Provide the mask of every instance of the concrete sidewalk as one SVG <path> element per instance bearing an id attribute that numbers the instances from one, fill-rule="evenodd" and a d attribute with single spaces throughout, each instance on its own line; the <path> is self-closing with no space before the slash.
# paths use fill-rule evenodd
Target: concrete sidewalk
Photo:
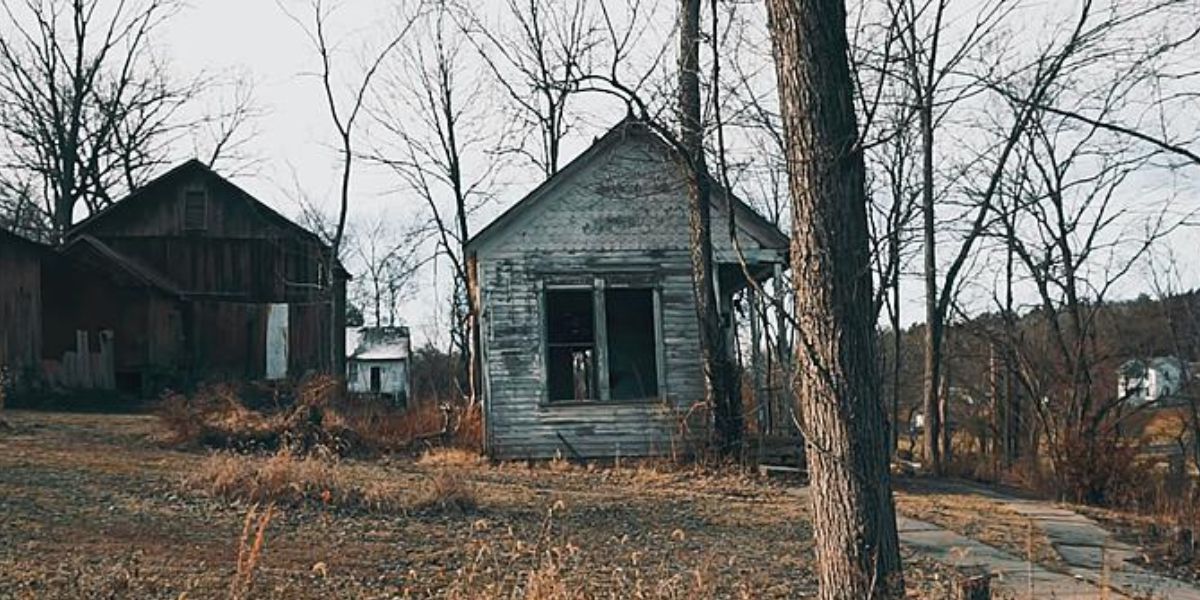
<path id="1" fill-rule="evenodd" d="M 983 570 L 993 575 L 993 589 L 1000 591 L 1007 597 L 1023 598 L 1054 598 L 1068 600 L 1096 599 L 1103 596 L 1116 600 L 1130 597 L 1110 590 L 1106 596 L 1099 585 L 1066 574 L 1054 572 L 998 549 L 944 528 L 919 520 L 898 516 L 897 523 L 902 544 L 936 561 L 951 566 Z"/>
<path id="2" fill-rule="evenodd" d="M 1116 540 L 1111 533 L 1089 518 L 1049 502 L 1016 498 L 985 487 L 959 482 L 938 482 L 939 487 L 959 493 L 975 494 L 995 500 L 1026 518 L 1045 535 L 1065 565 L 1065 572 L 1050 569 L 958 533 L 927 522 L 898 515 L 897 523 L 901 544 L 944 565 L 988 572 L 994 576 L 993 588 L 1007 597 L 1019 598 L 1094 599 L 1138 599 L 1200 600 L 1200 588 L 1190 583 L 1156 574 L 1129 562 L 1138 549 Z M 793 491 L 807 501 L 807 487 Z"/>
<path id="3" fill-rule="evenodd" d="M 1029 519 L 1045 534 L 1054 549 L 1068 566 L 1069 573 L 1095 584 L 1106 578 L 1112 588 L 1137 597 L 1169 598 L 1173 600 L 1200 600 L 1200 589 L 1189 583 L 1160 575 L 1129 562 L 1137 553 L 1137 548 L 1117 541 L 1111 533 L 1089 518 L 1072 511 L 1046 502 L 1014 498 L 992 493 L 994 497 L 1003 502 L 1005 506 Z M 1108 566 L 1107 575 L 1103 572 L 1105 562 Z"/>

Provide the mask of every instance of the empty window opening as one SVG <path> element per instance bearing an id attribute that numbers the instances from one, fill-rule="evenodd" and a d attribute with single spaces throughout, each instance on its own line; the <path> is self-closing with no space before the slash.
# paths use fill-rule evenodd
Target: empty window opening
<path id="1" fill-rule="evenodd" d="M 547 344 L 548 397 L 550 401 L 572 400 L 579 401 L 596 399 L 595 331 L 593 296 L 591 290 L 547 290 L 545 297 L 546 310 Z"/>
<path id="2" fill-rule="evenodd" d="M 610 397 L 614 400 L 626 400 L 654 398 L 658 396 L 657 349 L 653 289 L 608 289 L 605 294 L 605 310 L 608 353 L 608 370 Z"/>
<path id="3" fill-rule="evenodd" d="M 370 391 L 376 394 L 380 393 L 382 388 L 382 376 L 381 367 L 374 366 L 370 368 Z"/>
<path id="4" fill-rule="evenodd" d="M 208 203 L 208 194 L 204 188 L 189 188 L 184 191 L 184 223 L 183 227 L 185 231 L 203 231 L 207 229 Z"/>

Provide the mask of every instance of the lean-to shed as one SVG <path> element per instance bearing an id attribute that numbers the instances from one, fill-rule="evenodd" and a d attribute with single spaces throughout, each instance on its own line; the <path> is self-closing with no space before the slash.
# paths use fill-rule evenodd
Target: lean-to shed
<path id="1" fill-rule="evenodd" d="M 626 119 L 470 240 L 468 249 L 475 262 L 480 310 L 480 358 L 483 387 L 486 449 L 497 458 L 566 456 L 586 458 L 665 453 L 685 443 L 682 423 L 704 395 L 698 321 L 693 296 L 689 255 L 688 195 L 685 174 L 671 146 L 638 121 Z M 737 239 L 749 273 L 757 280 L 769 279 L 785 263 L 788 240 L 778 228 L 717 187 L 713 195 L 714 262 L 721 312 L 727 324 L 731 321 L 731 297 L 748 284 L 726 227 L 732 210 Z"/>
<path id="2" fill-rule="evenodd" d="M 0 229 L 0 378 L 6 379 L 0 383 L 21 389 L 34 383 L 39 373 L 42 348 L 41 315 L 42 311 L 41 287 L 43 263 L 54 254 L 50 247 Z"/>

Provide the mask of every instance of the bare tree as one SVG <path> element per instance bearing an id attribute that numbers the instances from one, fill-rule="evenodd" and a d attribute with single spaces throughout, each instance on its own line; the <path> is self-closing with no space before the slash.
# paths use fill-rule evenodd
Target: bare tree
<path id="1" fill-rule="evenodd" d="M 797 367 L 801 411 L 807 437 L 820 598 L 902 598 L 903 584 L 889 470 L 885 412 L 879 398 L 864 162 L 857 128 L 853 92 L 854 86 L 847 59 L 845 4 L 838 0 L 767 0 L 784 124 L 793 210 L 792 251 L 797 317 L 799 321 Z"/>
<path id="2" fill-rule="evenodd" d="M 943 466 L 941 413 L 946 411 L 938 392 L 941 388 L 942 331 L 946 320 L 945 302 L 953 294 L 954 278 L 948 277 L 946 286 L 939 283 L 938 274 L 936 213 L 939 183 L 935 167 L 939 122 L 958 102 L 976 92 L 978 87 L 955 82 L 953 78 L 980 47 L 988 44 L 1011 6 L 1003 2 L 986 2 L 977 8 L 975 22 L 958 38 L 947 41 L 946 22 L 950 0 L 902 0 L 889 4 L 890 18 L 897 22 L 902 32 L 898 37 L 901 58 L 899 66 L 917 117 L 918 147 L 922 161 L 919 167 L 924 263 L 925 305 L 926 312 L 923 401 L 925 454 L 935 472 L 941 472 Z M 958 256 L 968 256 L 979 232 L 968 232 L 960 244 Z M 942 56 L 942 50 L 949 50 L 950 56 Z"/>
<path id="3" fill-rule="evenodd" d="M 463 58 L 466 41 L 463 31 L 455 25 L 448 6 L 439 3 L 419 20 L 423 33 L 404 46 L 403 59 L 394 70 L 388 71 L 381 97 L 384 101 L 374 116 L 386 136 L 371 154 L 373 160 L 390 168 L 402 183 L 405 190 L 421 199 L 432 222 L 432 235 L 437 248 L 435 254 L 449 261 L 453 275 L 451 338 L 461 364 L 465 382 L 464 396 L 470 404 L 477 399 L 476 360 L 476 328 L 478 314 L 474 267 L 467 254 L 470 214 L 485 201 L 497 162 L 482 154 L 493 146 L 480 109 L 483 105 L 479 78 L 464 72 Z M 467 160 L 473 158 L 486 165 L 475 173 L 467 172 Z"/>
<path id="4" fill-rule="evenodd" d="M 169 78 L 151 49 L 150 39 L 157 28 L 179 8 L 174 0 L 107 3 L 97 0 L 58 2 L 3 0 L 0 9 L 8 21 L 0 38 L 0 128 L 8 148 L 2 161 L 6 171 L 1 174 L 9 190 L 35 194 L 58 235 L 70 228 L 77 205 L 82 203 L 92 212 L 110 203 L 119 192 L 130 190 L 143 182 L 149 170 L 161 163 L 181 127 L 174 117 L 195 90 L 196 82 L 176 83 Z"/>
<path id="5" fill-rule="evenodd" d="M 351 185 L 357 154 L 355 150 L 356 126 L 374 79 L 386 60 L 401 43 L 416 21 L 417 17 L 400 15 L 398 24 L 382 45 L 368 55 L 361 73 L 348 88 L 347 94 L 338 89 L 338 73 L 334 66 L 334 45 L 329 38 L 328 24 L 334 8 L 319 0 L 310 0 L 308 18 L 303 18 L 289 11 L 281 0 L 277 0 L 280 8 L 307 36 L 319 59 L 318 76 L 331 123 L 336 131 L 340 166 L 339 207 L 335 226 L 329 239 L 329 257 L 325 266 L 331 312 L 331 335 L 335 341 L 330 346 L 331 351 L 330 364 L 334 366 L 341 364 L 344 352 L 342 346 L 343 334 L 336 325 L 343 322 L 345 316 L 337 314 L 336 285 L 337 273 L 350 205 Z"/>
<path id="6" fill-rule="evenodd" d="M 680 128 L 679 140 L 689 193 L 689 217 L 690 255 L 694 297 L 699 326 L 706 396 L 714 411 L 715 428 L 724 448 L 729 451 L 740 441 L 742 430 L 740 392 L 735 384 L 727 338 L 721 324 L 713 282 L 714 276 L 711 215 L 712 185 L 707 165 L 704 143 L 704 126 L 701 115 L 700 64 L 700 32 L 701 0 L 681 0 L 680 11 L 678 111 Z"/>
<path id="7" fill-rule="evenodd" d="M 255 122 L 265 113 L 256 101 L 254 84 L 248 75 L 243 73 L 235 76 L 227 82 L 210 82 L 209 87 L 216 87 L 219 92 L 206 112 L 199 120 L 191 125 L 193 149 L 196 156 L 212 169 L 220 171 L 228 178 L 249 173 L 263 161 L 246 148 L 259 132 Z"/>
<path id="8" fill-rule="evenodd" d="M 557 172 L 561 164 L 561 143 L 574 129 L 577 119 L 570 108 L 570 101 L 576 93 L 574 86 L 580 75 L 589 71 L 599 31 L 596 15 L 586 0 L 551 1 L 547 0 L 504 0 L 504 14 L 511 26 L 489 25 L 474 6 L 464 10 L 461 19 L 471 42 L 511 104 L 517 134 L 513 143 L 504 145 L 499 151 L 522 155 L 548 178 Z M 529 136 L 539 138 L 532 150 Z"/>
<path id="9" fill-rule="evenodd" d="M 1133 175 L 1147 169 L 1162 150 L 1138 148 L 1099 129 L 1046 111 L 1038 111 L 1022 141 L 1017 209 L 1001 212 L 1006 239 L 1038 297 L 1037 332 L 1015 345 L 1020 367 L 1018 372 L 1026 388 L 1046 401 L 1033 403 L 1064 490 L 1073 489 L 1076 501 L 1101 502 L 1108 487 L 1110 474 L 1103 453 L 1112 453 L 1117 426 L 1129 411 L 1125 396 L 1115 393 L 1111 378 L 1121 357 L 1098 340 L 1098 320 L 1114 287 L 1123 280 L 1156 244 L 1184 223 L 1195 211 L 1176 212 L 1169 197 L 1154 202 L 1148 198 L 1135 206 L 1119 200 Z"/>
<path id="10" fill-rule="evenodd" d="M 396 232 L 386 219 L 380 218 L 356 238 L 352 254 L 363 271 L 356 279 L 360 292 L 358 296 L 368 316 L 376 327 L 396 325 L 398 303 L 410 290 L 415 274 L 428 261 L 420 259 L 420 251 L 427 236 L 425 231 L 419 227 L 404 231 Z"/>

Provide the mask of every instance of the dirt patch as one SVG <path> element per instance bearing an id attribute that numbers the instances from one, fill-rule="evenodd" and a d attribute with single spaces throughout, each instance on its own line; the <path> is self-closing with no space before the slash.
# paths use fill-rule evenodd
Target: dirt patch
<path id="1" fill-rule="evenodd" d="M 364 460 L 338 459 L 334 465 L 299 468 L 301 489 L 274 505 L 251 575 L 235 584 L 254 598 L 613 598 L 795 598 L 815 593 L 808 506 L 784 488 L 742 473 L 675 466 L 653 461 L 609 467 L 561 462 L 492 464 L 460 452 Z M 269 476 L 271 455 L 248 458 L 249 464 L 223 465 L 211 453 L 169 446 L 160 421 L 149 416 L 7 412 L 12 429 L 0 435 L 0 568 L 0 598 L 43 599 L 94 597 L 189 598 L 228 597 L 238 571 L 239 547 L 245 555 L 247 514 L 257 501 L 259 518 L 274 496 L 236 493 L 243 477 Z M 951 570 L 908 557 L 910 598 L 927 598 L 949 579 Z M 370 490 L 389 499 L 385 510 L 368 502 L 336 503 L 336 490 Z M 203 473 L 228 468 L 238 484 L 220 492 Z"/>
<path id="2" fill-rule="evenodd" d="M 524 464 L 489 465 L 463 456 L 432 459 L 341 460 L 336 466 L 336 482 L 350 490 L 384 487 L 405 509 L 382 511 L 321 505 L 320 490 L 304 488 L 319 500 L 279 505 L 268 527 L 250 590 L 255 598 L 488 597 L 533 584 L 571 591 L 567 597 L 608 596 L 613 589 L 642 590 L 648 597 L 795 597 L 812 591 L 811 535 L 803 506 L 777 488 L 742 477 L 700 472 L 667 472 L 649 468 L 612 469 Z M 210 494 L 186 485 L 213 460 L 208 453 L 177 451 L 157 444 L 163 433 L 154 417 L 16 412 L 7 415 L 15 430 L 5 435 L 0 460 L 0 573 L 0 597 L 32 598 L 123 597 L 225 597 L 235 574 L 239 543 L 250 498 L 243 501 L 234 494 Z M 438 505 L 462 504 L 467 510 L 441 510 Z M 326 472 L 307 480 L 319 487 Z M 469 486 L 470 502 L 463 502 L 462 486 Z"/>

